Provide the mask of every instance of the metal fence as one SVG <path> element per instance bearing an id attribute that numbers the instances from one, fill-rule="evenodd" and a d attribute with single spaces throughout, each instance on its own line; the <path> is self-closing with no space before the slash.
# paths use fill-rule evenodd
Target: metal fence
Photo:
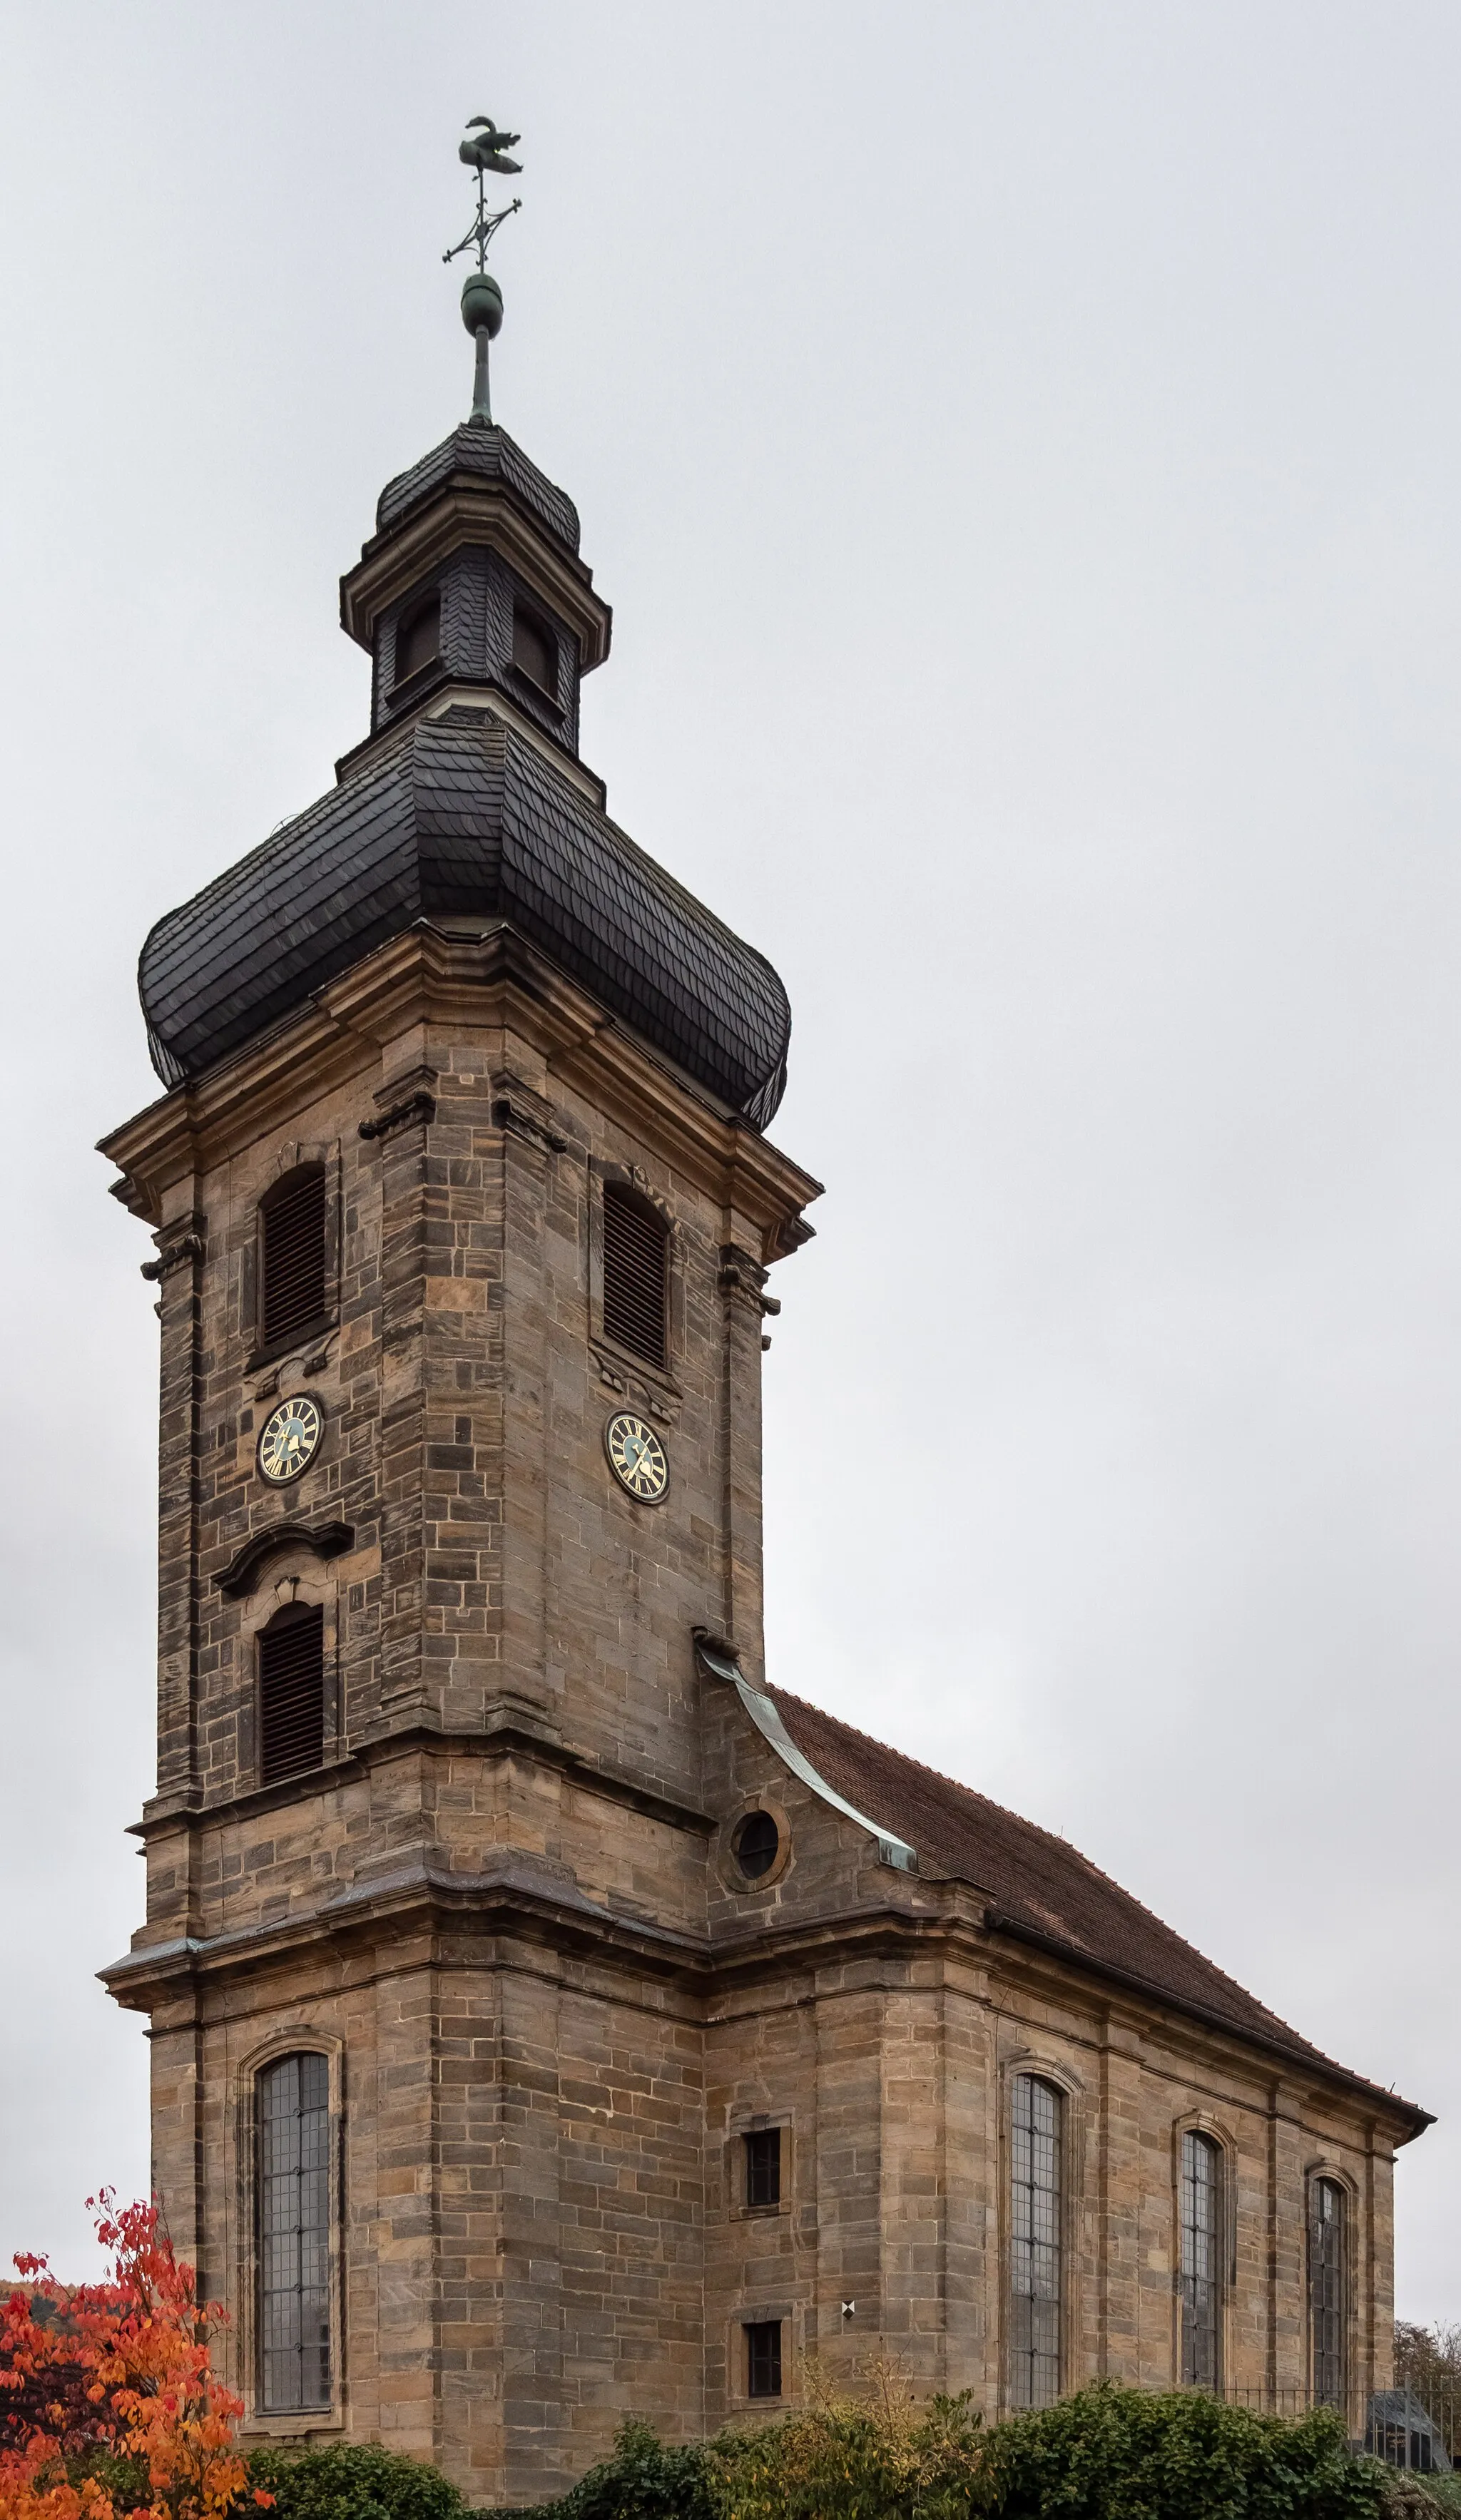
<path id="1" fill-rule="evenodd" d="M 1226 2403 L 1243 2406 L 1258 2412 L 1298 2418 L 1318 2405 L 1329 2404 L 1343 2416 L 1351 2445 L 1394 2467 L 1426 2474 L 1448 2474 L 1461 2460 L 1461 2380 L 1446 2378 L 1410 2383 L 1368 2394 L 1355 2393 L 1345 2403 L 1319 2398 L 1309 2389 L 1225 2388 L 1221 2393 Z"/>

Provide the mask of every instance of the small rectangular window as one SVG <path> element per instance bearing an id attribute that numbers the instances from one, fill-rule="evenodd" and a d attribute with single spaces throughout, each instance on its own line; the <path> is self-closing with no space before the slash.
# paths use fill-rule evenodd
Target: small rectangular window
<path id="1" fill-rule="evenodd" d="M 394 681 L 400 685 L 438 659 L 441 612 L 439 594 L 434 594 L 399 620 L 396 632 Z"/>
<path id="2" fill-rule="evenodd" d="M 512 660 L 516 669 L 537 688 L 543 696 L 556 703 L 558 695 L 557 644 L 551 633 L 529 613 L 514 608 Z"/>
<path id="3" fill-rule="evenodd" d="M 759 2321 L 747 2323 L 744 2330 L 747 2343 L 747 2392 L 751 2398 L 775 2398 L 782 2394 L 782 2321 Z"/>
<path id="4" fill-rule="evenodd" d="M 751 2131 L 744 2138 L 746 2153 L 746 2202 L 748 2207 L 767 2207 L 779 2204 L 781 2196 L 781 2131 L 780 2127 Z"/>

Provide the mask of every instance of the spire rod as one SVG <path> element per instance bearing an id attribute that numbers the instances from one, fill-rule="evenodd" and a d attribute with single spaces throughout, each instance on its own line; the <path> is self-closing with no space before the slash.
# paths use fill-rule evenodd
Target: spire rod
<path id="1" fill-rule="evenodd" d="M 473 116 L 458 149 L 459 158 L 477 173 L 477 215 L 461 242 L 442 255 L 447 263 L 474 245 L 477 249 L 477 266 L 464 283 L 461 301 L 463 323 L 476 341 L 475 386 L 470 426 L 491 427 L 488 358 L 489 344 L 500 330 L 503 318 L 503 298 L 499 284 L 486 268 L 487 248 L 499 226 L 522 206 L 518 196 L 502 209 L 488 211 L 483 181 L 487 173 L 514 174 L 522 171 L 520 162 L 506 153 L 518 145 L 521 135 L 500 131 L 488 115 Z"/>

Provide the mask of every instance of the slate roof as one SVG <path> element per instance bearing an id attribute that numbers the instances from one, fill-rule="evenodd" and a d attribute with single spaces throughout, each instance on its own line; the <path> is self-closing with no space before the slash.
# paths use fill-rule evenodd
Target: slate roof
<path id="1" fill-rule="evenodd" d="M 169 1086 L 198 1075 L 306 1002 L 311 993 L 421 919 L 467 916 L 507 920 L 609 1010 L 755 1127 L 765 1127 L 783 1094 L 791 1010 L 779 976 L 601 813 L 533 747 L 496 719 L 467 707 L 413 724 L 396 742 L 376 746 L 338 788 L 153 927 L 141 953 L 139 982 L 155 1067 Z"/>
<path id="2" fill-rule="evenodd" d="M 576 556 L 579 549 L 579 520 L 573 502 L 542 473 L 505 430 L 464 424 L 420 461 L 387 484 L 378 501 L 377 530 L 383 533 L 397 526 L 417 507 L 436 494 L 454 474 L 493 479 L 514 492 L 558 540 Z"/>
<path id="3" fill-rule="evenodd" d="M 966 1880 L 989 1896 L 991 1925 L 1042 1945 L 1073 1962 L 1126 1983 L 1188 2013 L 1382 2099 L 1418 2134 L 1434 2120 L 1426 2112 L 1353 2074 L 1325 2056 L 1063 1839 L 780 1689 L 771 1692 L 793 1740 L 835 1790 L 918 1849 L 922 1874 Z"/>

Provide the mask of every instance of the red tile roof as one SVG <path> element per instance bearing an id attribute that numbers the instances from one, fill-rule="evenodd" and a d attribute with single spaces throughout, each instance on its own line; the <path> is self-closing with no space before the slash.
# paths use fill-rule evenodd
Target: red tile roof
<path id="1" fill-rule="evenodd" d="M 953 1877 L 982 1889 L 990 1903 L 989 1923 L 1164 2002 L 1377 2099 L 1408 2126 L 1404 2140 L 1434 2121 L 1427 2113 L 1328 2059 L 1063 1839 L 779 1688 L 771 1692 L 794 1741 L 831 1786 L 874 1820 L 915 1845 L 924 1877 Z"/>

